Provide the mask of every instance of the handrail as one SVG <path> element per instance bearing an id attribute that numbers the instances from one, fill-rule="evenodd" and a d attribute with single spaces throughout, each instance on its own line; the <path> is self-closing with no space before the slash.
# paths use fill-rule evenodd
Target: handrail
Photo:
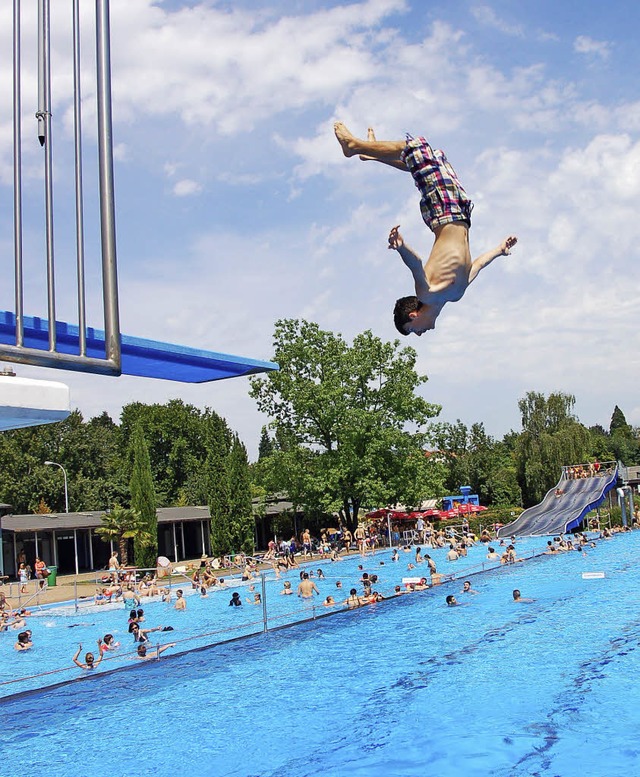
<path id="1" fill-rule="evenodd" d="M 168 640 L 173 644 L 184 647 L 191 645 L 187 650 L 182 650 L 180 654 L 202 649 L 233 640 L 254 637 L 265 631 L 291 627 L 347 611 L 367 609 L 369 603 L 355 608 L 350 608 L 342 602 L 336 602 L 335 606 L 319 608 L 318 604 L 313 600 L 283 613 L 265 616 L 266 598 L 264 584 L 268 571 L 263 570 L 260 574 L 263 582 L 263 600 L 262 617 L 184 637 Z M 512 565 L 506 565 L 495 562 L 489 564 L 485 561 L 468 567 L 464 567 L 443 575 L 442 586 L 457 582 L 461 579 L 486 572 L 493 572 Z M 0 681 L 0 688 L 70 672 L 78 672 L 78 668 L 70 662 L 69 666 L 56 668 L 39 673 Z M 132 651 L 127 650 L 111 655 L 104 655 L 100 663 L 118 662 L 118 666 L 108 671 L 118 671 L 136 666 L 137 650 Z M 384 597 L 383 602 L 405 597 L 397 596 L 390 585 L 377 588 Z M 525 558 L 530 559 L 544 555 L 545 549 L 533 547 L 526 552 Z M 413 593 L 418 594 L 433 595 L 441 588 L 439 584 Z M 194 646 L 193 643 L 233 634 L 229 639 L 215 639 L 203 645 Z M 90 675 L 86 671 L 81 675 L 62 683 L 74 682 Z M 163 646 L 159 643 L 148 644 L 148 652 L 152 654 L 155 648 Z M 150 656 L 148 660 L 155 660 L 161 658 L 159 654 Z M 121 665 L 123 660 L 132 660 L 130 665 Z M 167 658 L 177 656 L 173 653 L 161 655 Z"/>

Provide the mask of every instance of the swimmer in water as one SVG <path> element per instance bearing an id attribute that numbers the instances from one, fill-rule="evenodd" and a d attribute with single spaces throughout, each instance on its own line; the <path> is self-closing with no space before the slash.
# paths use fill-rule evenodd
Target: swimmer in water
<path id="1" fill-rule="evenodd" d="M 80 643 L 77 651 L 73 658 L 73 661 L 80 669 L 91 670 L 97 667 L 101 661 L 103 656 L 101 648 L 102 641 L 100 639 L 97 641 L 99 653 L 97 660 L 92 652 L 87 652 L 85 655 L 85 663 L 81 662 L 78 660 L 82 647 L 82 643 Z"/>

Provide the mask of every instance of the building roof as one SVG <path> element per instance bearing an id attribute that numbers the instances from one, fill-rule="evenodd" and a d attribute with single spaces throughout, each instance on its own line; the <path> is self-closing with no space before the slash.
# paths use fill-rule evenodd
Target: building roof
<path id="1" fill-rule="evenodd" d="M 80 512 L 18 515 L 6 515 L 1 518 L 1 527 L 3 531 L 12 531 L 16 533 L 41 532 L 54 530 L 67 531 L 77 529 L 98 528 L 102 523 L 101 519 L 105 512 L 105 510 Z M 166 523 L 192 521 L 208 519 L 210 514 L 208 506 L 194 506 L 190 507 L 178 507 L 158 508 L 156 512 L 159 524 Z"/>

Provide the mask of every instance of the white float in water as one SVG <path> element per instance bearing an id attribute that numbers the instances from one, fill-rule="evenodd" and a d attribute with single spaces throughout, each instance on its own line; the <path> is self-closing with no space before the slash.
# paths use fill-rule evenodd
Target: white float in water
<path id="1" fill-rule="evenodd" d="M 599 571 L 601 572 L 583 572 L 582 574 L 582 578 L 585 579 L 600 579 L 605 578 L 605 572 Z"/>

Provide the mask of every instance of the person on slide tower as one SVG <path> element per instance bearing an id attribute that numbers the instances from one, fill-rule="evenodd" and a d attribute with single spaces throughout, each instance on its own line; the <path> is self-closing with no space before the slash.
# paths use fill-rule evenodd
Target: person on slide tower
<path id="1" fill-rule="evenodd" d="M 405 242 L 396 225 L 390 230 L 388 247 L 397 251 L 412 274 L 415 284 L 415 296 L 402 297 L 396 301 L 394 311 L 394 324 L 402 335 L 413 333 L 419 336 L 435 327 L 436 320 L 446 303 L 458 301 L 481 270 L 499 256 L 509 255 L 518 238 L 511 235 L 495 248 L 481 255 L 472 261 L 469 246 L 468 233 L 471 221 L 472 204 L 443 151 L 431 148 L 424 137 L 414 138 L 408 135 L 404 141 L 377 141 L 373 131 L 369 127 L 367 140 L 358 139 L 340 121 L 334 124 L 335 134 L 345 156 L 349 157 L 357 155 L 362 161 L 375 160 L 411 174 L 421 194 L 420 206 L 423 219 L 434 234 L 434 245 L 425 263 Z"/>

